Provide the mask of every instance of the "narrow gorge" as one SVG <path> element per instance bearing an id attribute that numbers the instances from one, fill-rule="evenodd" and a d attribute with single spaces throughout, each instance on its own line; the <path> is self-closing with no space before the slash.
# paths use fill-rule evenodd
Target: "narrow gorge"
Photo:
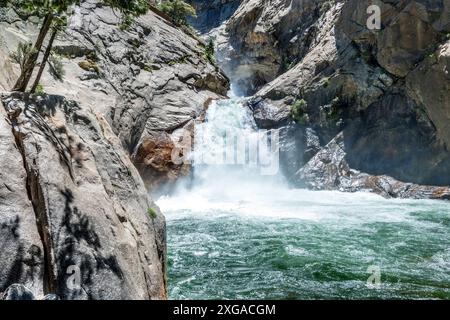
<path id="1" fill-rule="evenodd" d="M 64 70 L 64 77 L 56 76 L 58 63 L 52 59 L 43 74 L 38 95 L 11 91 L 21 69 L 11 56 L 21 43 L 35 40 L 40 20 L 10 7 L 0 8 L 0 280 L 0 299 L 378 299 L 450 299 L 450 1 L 412 0 L 387 1 L 351 0 L 186 0 L 197 12 L 186 19 L 191 26 L 181 26 L 161 8 L 159 1 L 150 1 L 150 10 L 124 27 L 121 13 L 99 0 L 85 0 L 74 6 L 69 20 L 54 42 L 52 55 Z M 369 6 L 380 8 L 381 28 L 368 29 Z M 374 270 L 381 275 L 381 284 L 367 284 Z"/>

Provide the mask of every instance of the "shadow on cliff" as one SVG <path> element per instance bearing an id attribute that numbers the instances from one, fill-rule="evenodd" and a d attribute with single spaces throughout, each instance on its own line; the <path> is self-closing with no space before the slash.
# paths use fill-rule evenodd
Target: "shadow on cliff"
<path id="1" fill-rule="evenodd" d="M 20 236 L 19 231 L 21 227 L 21 221 L 18 215 L 16 217 L 7 221 L 0 223 L 0 231 L 2 242 L 0 245 L 0 261 L 8 261 L 13 256 L 13 262 L 8 264 L 12 266 L 7 270 L 1 270 L 0 285 L 0 293 L 11 285 L 17 283 L 21 283 L 32 280 L 39 276 L 43 261 L 43 256 L 41 248 L 33 245 L 26 250 L 23 243 L 20 242 Z"/>
<path id="2" fill-rule="evenodd" d="M 67 189 L 61 192 L 65 200 L 64 214 L 57 235 L 57 244 L 56 257 L 59 269 L 57 280 L 58 295 L 64 299 L 76 299 L 85 295 L 90 299 L 98 298 L 89 288 L 95 286 L 96 277 L 101 273 L 112 273 L 118 281 L 122 281 L 123 277 L 123 272 L 115 256 L 111 255 L 106 256 L 101 252 L 104 250 L 99 237 L 89 218 L 85 215 L 75 206 L 73 206 L 74 196 L 71 190 Z M 66 271 L 72 266 L 78 267 L 81 273 L 81 289 L 70 289 L 67 284 L 68 278 L 72 275 Z"/>

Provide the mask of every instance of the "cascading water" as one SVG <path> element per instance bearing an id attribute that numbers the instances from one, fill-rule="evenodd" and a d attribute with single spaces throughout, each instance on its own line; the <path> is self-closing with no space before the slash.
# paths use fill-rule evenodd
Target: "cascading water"
<path id="1" fill-rule="evenodd" d="M 173 299 L 291 299 L 358 298 L 450 298 L 450 206 L 447 202 L 407 200 L 390 200 L 368 193 L 347 194 L 336 192 L 316 192 L 288 188 L 280 176 L 261 174 L 261 164 L 252 158 L 250 145 L 260 143 L 263 147 L 258 149 L 258 157 L 263 160 L 272 156 L 270 148 L 264 148 L 263 139 L 257 130 L 247 109 L 243 107 L 239 97 L 215 102 L 207 111 L 206 122 L 197 127 L 194 154 L 194 181 L 189 189 L 181 184 L 174 194 L 159 198 L 158 204 L 166 215 L 168 227 L 169 279 L 169 296 Z M 245 140 L 247 148 L 235 148 L 230 166 L 226 164 L 227 140 Z"/>
<path id="2" fill-rule="evenodd" d="M 193 184 L 193 190 L 188 191 L 184 184 L 180 183 L 175 193 L 179 195 L 185 192 L 233 201 L 240 198 L 251 190 L 254 194 L 260 192 L 266 185 L 284 187 L 283 177 L 278 174 L 278 146 L 269 142 L 270 138 L 277 138 L 277 131 L 258 130 L 249 109 L 243 106 L 243 99 L 235 96 L 230 92 L 231 99 L 213 102 L 209 108 L 204 123 L 195 125 L 195 147 L 189 158 L 193 166 L 193 180 L 190 184 L 190 190 Z"/>

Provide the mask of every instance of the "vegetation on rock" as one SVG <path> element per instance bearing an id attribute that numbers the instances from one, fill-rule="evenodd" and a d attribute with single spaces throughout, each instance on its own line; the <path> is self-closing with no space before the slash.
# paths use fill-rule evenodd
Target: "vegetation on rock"
<path id="1" fill-rule="evenodd" d="M 209 40 L 204 50 L 205 50 L 205 58 L 211 62 L 213 64 L 217 63 L 216 62 L 215 57 L 215 47 L 213 39 L 209 39 Z"/>
<path id="2" fill-rule="evenodd" d="M 55 79 L 59 80 L 63 80 L 65 73 L 65 72 L 62 61 L 62 57 L 53 52 L 52 53 L 49 58 L 49 60 L 50 72 Z"/>
<path id="3" fill-rule="evenodd" d="M 309 117 L 307 113 L 307 109 L 308 107 L 307 103 L 304 99 L 300 99 L 295 101 L 293 105 L 291 106 L 291 110 L 292 118 L 298 123 L 304 125 L 308 123 L 309 121 Z"/>
<path id="4" fill-rule="evenodd" d="M 147 212 L 149 216 L 151 219 L 155 219 L 157 216 L 156 210 L 152 208 L 148 208 Z"/>
<path id="5" fill-rule="evenodd" d="M 182 0 L 163 0 L 158 6 L 159 9 L 166 14 L 171 18 L 172 22 L 179 26 L 188 26 L 187 17 L 196 17 L 196 9 Z"/>
<path id="6" fill-rule="evenodd" d="M 24 70 L 26 61 L 28 60 L 30 56 L 36 53 L 36 52 L 31 42 L 20 42 L 16 50 L 10 54 L 10 57 L 13 62 L 19 65 L 21 71 Z"/>

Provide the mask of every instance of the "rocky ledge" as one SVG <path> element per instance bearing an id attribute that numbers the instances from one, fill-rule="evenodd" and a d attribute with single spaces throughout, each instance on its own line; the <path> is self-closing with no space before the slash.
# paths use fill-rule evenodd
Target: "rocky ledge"
<path id="1" fill-rule="evenodd" d="M 77 5 L 65 31 L 55 41 L 53 55 L 60 60 L 65 76 L 58 76 L 53 64 L 45 70 L 41 82 L 44 93 L 34 96 L 7 93 L 19 75 L 19 67 L 11 61 L 10 55 L 20 43 L 34 40 L 39 24 L 39 18 L 19 16 L 14 9 L 0 9 L 0 90 L 3 94 L 0 110 L 0 240 L 2 247 L 0 254 L 0 291 L 4 299 L 24 298 L 93 299 L 166 299 L 166 242 L 164 217 L 149 196 L 149 190 L 189 173 L 189 167 L 173 163 L 169 155 L 178 141 L 178 132 L 192 130 L 194 121 L 201 121 L 208 104 L 226 94 L 229 88 L 228 78 L 207 57 L 203 41 L 176 27 L 154 8 L 134 21 L 130 27 L 121 27 L 122 20 L 119 14 L 96 0 L 86 0 Z"/>

